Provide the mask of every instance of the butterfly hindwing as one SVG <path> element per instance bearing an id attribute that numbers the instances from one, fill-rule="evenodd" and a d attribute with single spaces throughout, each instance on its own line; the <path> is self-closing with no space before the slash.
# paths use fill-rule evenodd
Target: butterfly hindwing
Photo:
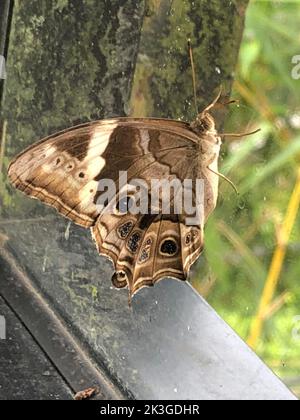
<path id="1" fill-rule="evenodd" d="M 100 216 L 92 230 L 94 238 L 100 253 L 110 258 L 114 263 L 116 271 L 112 279 L 115 286 L 121 288 L 128 286 L 131 296 L 145 286 L 152 286 L 164 278 L 169 277 L 181 280 L 186 280 L 191 266 L 199 256 L 203 248 L 203 236 L 201 227 L 186 227 L 179 215 L 142 215 L 134 216 L 130 214 L 111 217 L 104 215 Z"/>

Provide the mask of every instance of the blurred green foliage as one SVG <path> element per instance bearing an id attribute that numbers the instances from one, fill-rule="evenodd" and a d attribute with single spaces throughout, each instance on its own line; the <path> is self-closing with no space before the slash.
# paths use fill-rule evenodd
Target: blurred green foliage
<path id="1" fill-rule="evenodd" d="M 240 197 L 236 196 L 229 185 L 221 181 L 219 206 L 210 220 L 206 230 L 206 252 L 195 271 L 194 284 L 205 296 L 218 312 L 244 339 L 248 338 L 251 323 L 256 313 L 277 242 L 277 232 L 284 218 L 292 192 L 295 186 L 300 159 L 300 80 L 293 79 L 292 71 L 295 66 L 292 62 L 293 57 L 300 54 L 300 1 L 256 1 L 252 0 L 248 9 L 246 25 L 232 96 L 240 100 L 239 105 L 231 107 L 226 132 L 243 132 L 261 127 L 263 131 L 254 136 L 235 141 L 225 140 L 220 171 L 234 181 L 240 192 Z M 266 318 L 258 350 L 259 355 L 287 382 L 293 384 L 295 392 L 300 392 L 300 281 L 300 217 L 298 216 L 289 246 L 275 301 Z"/>

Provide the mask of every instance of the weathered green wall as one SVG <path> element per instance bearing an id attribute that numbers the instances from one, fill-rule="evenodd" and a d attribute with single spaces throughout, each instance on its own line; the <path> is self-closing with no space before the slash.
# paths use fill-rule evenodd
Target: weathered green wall
<path id="1" fill-rule="evenodd" d="M 144 1 L 113 0 L 109 1 L 103 0 L 16 0 L 15 4 L 8 62 L 9 76 L 6 87 L 4 107 L 4 115 L 9 121 L 9 131 L 19 143 L 18 148 L 22 147 L 22 141 L 26 143 L 55 129 L 63 128 L 74 123 L 116 114 L 124 114 L 124 104 L 128 101 L 144 10 Z"/>
<path id="2" fill-rule="evenodd" d="M 191 120 L 195 119 L 195 113 L 193 97 L 192 79 L 187 44 L 187 39 L 191 39 L 193 45 L 198 84 L 198 95 L 200 108 L 208 104 L 216 95 L 222 85 L 225 93 L 230 93 L 232 83 L 244 26 L 245 13 L 249 0 L 175 0 L 171 1 L 161 0 L 150 0 L 148 4 L 140 50 L 139 61 L 135 82 L 134 96 L 136 103 L 132 112 L 136 115 L 144 114 L 165 117 Z"/>

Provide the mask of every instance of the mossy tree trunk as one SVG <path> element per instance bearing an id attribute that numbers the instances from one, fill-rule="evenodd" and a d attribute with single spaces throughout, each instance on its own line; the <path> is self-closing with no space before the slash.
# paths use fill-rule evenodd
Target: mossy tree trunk
<path id="1" fill-rule="evenodd" d="M 124 114 L 124 106 L 128 101 L 135 64 L 144 12 L 144 1 L 124 0 L 30 0 L 24 1 L 16 0 L 14 8 L 8 60 L 9 77 L 6 84 L 4 107 L 3 112 L 9 123 L 9 134 L 19 143 L 18 147 L 33 141 L 38 137 L 48 134 L 52 131 L 87 120 L 102 118 L 108 116 Z"/>

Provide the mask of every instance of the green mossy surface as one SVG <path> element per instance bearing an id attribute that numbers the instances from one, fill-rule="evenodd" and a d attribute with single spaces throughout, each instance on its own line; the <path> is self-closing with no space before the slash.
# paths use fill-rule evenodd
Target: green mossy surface
<path id="1" fill-rule="evenodd" d="M 150 0 L 148 5 L 143 29 L 135 91 L 147 95 L 144 101 L 144 111 L 149 115 L 179 119 L 190 120 L 195 119 L 195 113 L 193 97 L 192 76 L 186 40 L 190 39 L 193 46 L 196 70 L 199 108 L 204 107 L 216 96 L 222 85 L 225 93 L 230 93 L 241 40 L 243 32 L 245 14 L 248 0 L 225 1 L 213 0 L 175 0 L 171 1 L 159 0 Z M 140 110 L 134 109 L 135 114 Z"/>

